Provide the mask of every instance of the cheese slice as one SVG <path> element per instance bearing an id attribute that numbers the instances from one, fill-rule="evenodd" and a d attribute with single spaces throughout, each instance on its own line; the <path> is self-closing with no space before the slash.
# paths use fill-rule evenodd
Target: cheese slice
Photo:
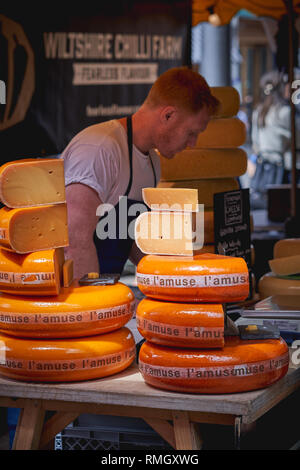
<path id="1" fill-rule="evenodd" d="M 276 258 L 287 257 L 296 255 L 300 255 L 300 239 L 298 238 L 287 238 L 289 239 L 285 239 L 279 240 L 275 243 L 273 251 L 273 257 Z"/>
<path id="2" fill-rule="evenodd" d="M 269 260 L 269 265 L 272 272 L 280 276 L 284 276 L 296 274 L 300 273 L 300 253 L 299 255 L 283 257 L 276 258 L 271 260 Z"/>
<path id="3" fill-rule="evenodd" d="M 198 202 L 198 192 L 196 189 L 188 188 L 143 188 L 142 193 L 143 199 L 146 205 L 152 210 L 159 211 L 159 210 L 168 211 L 179 211 L 192 212 L 199 211 Z"/>
<path id="4" fill-rule="evenodd" d="M 63 248 L 55 249 L 24 254 L 17 254 L 12 251 L 0 248 L 0 291 L 18 296 L 22 295 L 35 296 L 55 296 L 59 294 L 62 283 L 62 269 L 64 261 L 64 252 Z"/>
<path id="5" fill-rule="evenodd" d="M 160 180 L 157 186 L 160 188 L 192 188 L 198 191 L 198 204 L 204 204 L 204 209 L 213 208 L 214 204 L 214 194 L 216 193 L 236 190 L 239 189 L 239 184 L 237 179 L 233 178 L 222 178 L 220 179 L 217 178 L 213 179 L 202 179 L 196 180 L 174 181 L 162 181 Z"/>
<path id="6" fill-rule="evenodd" d="M 211 91 L 212 95 L 216 97 L 220 101 L 220 105 L 218 110 L 214 117 L 223 118 L 231 117 L 235 116 L 238 112 L 240 107 L 240 96 L 238 92 L 234 87 L 228 86 L 219 86 L 215 87 L 211 87 Z"/>
<path id="7" fill-rule="evenodd" d="M 240 119 L 236 117 L 230 118 L 219 118 L 211 119 L 208 124 L 204 132 L 200 133 L 197 138 L 196 147 L 207 148 L 227 148 L 238 147 L 244 144 L 247 136 L 246 131 L 246 126 Z"/>
<path id="8" fill-rule="evenodd" d="M 8 207 L 13 208 L 52 204 L 65 202 L 64 162 L 60 159 L 43 158 L 45 159 L 25 159 L 17 161 L 8 162 L 0 167 L 0 200 Z"/>
<path id="9" fill-rule="evenodd" d="M 70 287 L 74 280 L 74 264 L 72 259 L 69 259 L 65 261 L 63 265 L 63 287 Z"/>
<path id="10" fill-rule="evenodd" d="M 200 148 L 188 148 L 177 154 L 172 159 L 168 159 L 160 154 L 161 172 L 161 180 L 165 181 L 170 180 L 195 180 L 205 178 L 217 178 L 238 177 L 245 173 L 247 169 L 247 153 L 241 148 L 208 149 Z"/>
<path id="11" fill-rule="evenodd" d="M 152 211 L 142 213 L 137 217 L 135 227 L 135 241 L 139 249 L 146 254 L 156 254 L 192 256 L 203 248 L 203 213 L 189 212 L 176 212 Z"/>
<path id="12" fill-rule="evenodd" d="M 0 210 L 0 245 L 19 253 L 24 253 L 68 246 L 69 241 L 68 237 L 67 212 L 67 207 L 65 203 L 60 204 L 36 207 L 9 209 L 3 206 Z"/>

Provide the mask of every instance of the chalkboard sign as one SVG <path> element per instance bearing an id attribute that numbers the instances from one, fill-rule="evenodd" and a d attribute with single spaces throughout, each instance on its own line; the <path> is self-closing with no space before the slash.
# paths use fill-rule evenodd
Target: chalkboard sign
<path id="1" fill-rule="evenodd" d="M 250 212 L 249 189 L 242 189 L 233 191 L 214 194 L 214 225 L 215 247 L 216 253 L 231 256 L 240 257 L 244 258 L 248 266 L 251 267 L 251 252 L 250 229 Z"/>

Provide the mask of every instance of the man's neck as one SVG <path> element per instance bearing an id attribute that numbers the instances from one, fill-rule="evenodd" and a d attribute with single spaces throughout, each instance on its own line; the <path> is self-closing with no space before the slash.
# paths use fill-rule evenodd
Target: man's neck
<path id="1" fill-rule="evenodd" d="M 154 147 L 153 142 L 153 137 L 151 131 L 151 121 L 147 118 L 147 114 L 141 109 L 136 112 L 136 113 L 132 115 L 132 123 L 133 143 L 143 154 L 147 155 L 152 148 Z M 127 132 L 127 118 L 125 117 L 118 120 Z"/>

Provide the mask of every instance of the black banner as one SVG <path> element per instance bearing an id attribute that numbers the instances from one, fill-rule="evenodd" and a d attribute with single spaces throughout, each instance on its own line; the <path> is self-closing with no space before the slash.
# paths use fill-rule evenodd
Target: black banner
<path id="1" fill-rule="evenodd" d="M 89 125 L 133 113 L 142 103 L 154 80 L 164 71 L 177 65 L 190 65 L 190 1 L 112 1 L 98 2 L 90 6 L 83 3 L 80 8 L 73 5 L 66 12 L 63 8 L 57 9 L 51 3 L 32 8 L 3 6 L 0 16 L 0 54 L 1 58 L 0 83 L 6 88 L 5 104 L 1 98 L 0 111 L 1 163 L 15 159 L 56 154 L 61 152 L 75 133 Z"/>

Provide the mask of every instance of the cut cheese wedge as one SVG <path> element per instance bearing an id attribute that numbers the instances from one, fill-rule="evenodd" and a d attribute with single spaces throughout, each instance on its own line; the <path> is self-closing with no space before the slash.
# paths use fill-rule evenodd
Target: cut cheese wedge
<path id="1" fill-rule="evenodd" d="M 282 239 L 277 241 L 274 246 L 273 253 L 273 257 L 276 258 L 287 257 L 291 256 L 300 255 L 300 238 L 289 238 L 287 239 Z"/>
<path id="2" fill-rule="evenodd" d="M 136 317 L 137 327 L 141 335 L 148 340 L 156 344 L 187 348 L 220 348 L 224 346 L 224 312 L 222 304 L 195 304 L 159 301 L 148 298 L 144 298 L 139 302 L 136 312 Z"/>
<path id="3" fill-rule="evenodd" d="M 235 116 L 238 112 L 240 107 L 240 96 L 238 92 L 234 87 L 228 86 L 219 86 L 215 87 L 211 87 L 211 93 L 217 98 L 220 103 L 218 110 L 214 117 L 217 118 L 226 118 Z"/>
<path id="4" fill-rule="evenodd" d="M 63 286 L 66 287 L 70 287 L 74 280 L 74 264 L 72 259 L 69 259 L 65 261 L 63 265 Z"/>
<path id="5" fill-rule="evenodd" d="M 173 159 L 168 159 L 160 155 L 161 171 L 161 181 L 175 180 L 193 180 L 213 178 L 227 178 L 238 177 L 245 173 L 247 169 L 247 153 L 241 148 L 219 148 L 215 149 L 199 148 L 189 148 L 175 155 Z"/>
<path id="6" fill-rule="evenodd" d="M 0 167 L 0 200 L 8 207 L 13 208 L 52 204 L 65 202 L 65 191 L 64 168 L 63 160 L 46 158 L 40 159 L 25 159 L 17 161 L 8 162 Z"/>
<path id="7" fill-rule="evenodd" d="M 275 295 L 287 295 L 285 296 L 295 295 L 300 296 L 300 279 L 285 279 L 281 278 L 272 272 L 268 272 L 262 276 L 259 280 L 258 285 L 258 290 L 260 298 L 263 299 Z"/>
<path id="8" fill-rule="evenodd" d="M 26 254 L 18 254 L 6 249 L 0 249 L 0 291 L 18 296 L 21 295 L 55 296 L 59 294 L 63 278 L 62 273 L 64 261 L 64 255 L 63 248 L 59 248 Z"/>
<path id="9" fill-rule="evenodd" d="M 3 206 L 0 210 L 0 243 L 3 247 L 8 248 L 18 253 L 24 253 L 68 246 L 69 241 L 68 236 L 67 211 L 67 207 L 65 203 L 53 205 L 27 208 L 9 209 Z"/>
<path id="10" fill-rule="evenodd" d="M 70 288 L 61 288 L 60 294 L 54 297 L 26 296 L 17 296 L 0 293 L 0 330 L 10 335 L 21 337 L 58 338 L 80 337 L 106 333 L 117 329 L 125 325 L 133 316 L 135 304 L 134 296 L 130 288 L 122 283 L 118 283 L 114 285 L 96 286 L 79 286 L 75 281 Z"/>
<path id="11" fill-rule="evenodd" d="M 214 178 L 210 179 L 189 180 L 181 181 L 159 181 L 158 188 L 192 188 L 198 191 L 198 204 L 204 204 L 204 209 L 206 210 L 214 207 L 214 194 L 217 193 L 237 190 L 240 189 L 239 184 L 237 179 L 233 178 Z"/>
<path id="12" fill-rule="evenodd" d="M 300 254 L 298 255 L 285 257 L 281 257 L 270 260 L 269 259 L 269 264 L 271 271 L 275 274 L 279 276 L 283 276 L 292 275 L 300 273 Z"/>
<path id="13" fill-rule="evenodd" d="M 204 235 L 203 212 L 161 212 L 152 211 L 150 212 L 144 212 L 137 217 L 135 225 L 135 240 L 136 244 L 141 251 L 146 254 L 156 254 L 192 256 L 203 247 Z"/>
<path id="14" fill-rule="evenodd" d="M 0 364 L 0 373 L 5 376 L 16 380 L 38 382 L 67 382 L 97 379 L 118 373 L 131 365 L 135 357 L 135 343 L 133 335 L 126 326 L 114 332 L 79 339 L 27 339 L 10 337 L 4 334 L 0 335 L 0 348 L 1 358 L 5 358 Z"/>
<path id="15" fill-rule="evenodd" d="M 274 383 L 280 379 L 287 373 L 289 364 L 289 353 L 287 345 L 283 339 L 248 340 L 242 340 L 237 336 L 225 337 L 225 344 L 223 349 L 210 350 L 206 349 L 187 349 L 163 346 L 147 341 L 142 344 L 139 355 L 139 369 L 146 383 L 158 388 L 180 392 L 212 394 L 236 393 L 264 388 Z"/>
<path id="16" fill-rule="evenodd" d="M 208 124 L 204 132 L 200 133 L 197 138 L 196 147 L 199 148 L 229 148 L 238 147 L 244 144 L 247 136 L 245 124 L 237 117 L 233 117 L 231 118 L 223 118 L 211 119 Z"/>
<path id="17" fill-rule="evenodd" d="M 195 212 L 199 211 L 198 196 L 198 192 L 196 189 L 188 188 L 159 188 L 142 188 L 142 194 L 143 200 L 148 207 L 152 210 L 159 211 L 159 210 L 168 211 L 176 211 Z"/>
<path id="18" fill-rule="evenodd" d="M 158 300 L 186 302 L 200 302 L 217 303 L 234 302 L 244 300 L 249 296 L 249 275 L 247 265 L 243 258 L 226 256 L 206 253 L 189 257 L 154 255 L 145 255 L 138 264 L 136 271 L 136 275 L 137 285 L 143 294 Z"/>

